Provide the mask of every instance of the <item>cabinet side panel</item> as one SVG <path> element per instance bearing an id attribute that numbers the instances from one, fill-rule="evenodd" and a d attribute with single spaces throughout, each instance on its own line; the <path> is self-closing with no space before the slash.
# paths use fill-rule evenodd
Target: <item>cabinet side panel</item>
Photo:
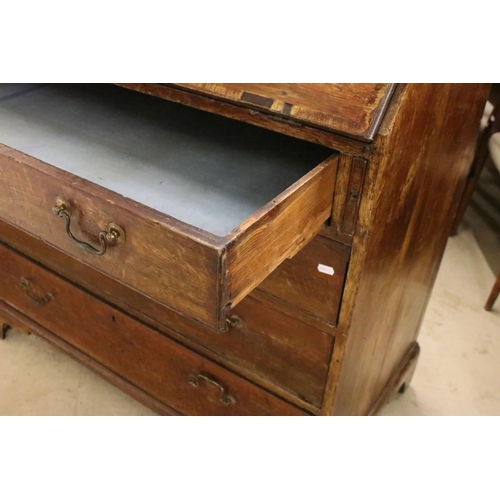
<path id="1" fill-rule="evenodd" d="M 352 257 L 346 285 L 345 301 L 339 324 L 341 332 L 336 343 L 332 363 L 328 402 L 325 412 L 340 415 L 367 414 L 402 359 L 414 343 L 431 292 L 473 153 L 480 118 L 488 92 L 488 85 L 446 84 L 410 84 L 398 99 L 398 113 L 387 118 L 375 143 L 375 151 L 371 159 L 354 240 Z"/>

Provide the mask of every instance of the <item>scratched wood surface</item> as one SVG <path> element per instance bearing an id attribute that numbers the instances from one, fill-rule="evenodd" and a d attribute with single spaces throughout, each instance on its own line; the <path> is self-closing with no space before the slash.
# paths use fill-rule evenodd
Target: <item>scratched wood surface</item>
<path id="1" fill-rule="evenodd" d="M 4 146 L 0 145 L 0 218 L 14 224 L 36 237 L 43 240 L 104 273 L 125 282 L 142 293 L 206 324 L 216 325 L 218 320 L 217 288 L 220 272 L 219 264 L 221 251 L 218 240 L 187 226 L 181 231 L 176 225 L 160 214 L 107 190 Z M 64 219 L 53 214 L 52 209 L 60 195 L 71 204 L 73 222 L 71 228 L 77 238 L 99 247 L 97 236 L 111 221 L 124 228 L 126 240 L 123 244 L 110 247 L 104 255 L 92 255 L 82 250 L 66 235 Z"/>
<path id="2" fill-rule="evenodd" d="M 340 307 L 350 251 L 348 246 L 323 237 L 317 236 L 291 259 L 285 261 L 267 278 L 257 288 L 293 305 L 295 310 L 301 310 L 315 316 L 323 322 L 336 324 Z"/>
<path id="3" fill-rule="evenodd" d="M 369 141 L 373 139 L 394 87 L 394 84 L 348 84 L 318 83 L 268 84 L 254 83 L 250 84 L 240 83 L 230 84 L 208 83 L 175 84 L 182 88 L 193 90 L 216 97 L 265 110 L 284 119 L 291 119 L 356 138 Z"/>
<path id="4" fill-rule="evenodd" d="M 247 103 L 243 105 L 235 101 L 214 99 L 211 95 L 197 93 L 188 89 L 161 84 L 143 83 L 117 83 L 116 85 L 138 92 L 144 93 L 154 97 L 169 100 L 233 119 L 244 122 L 289 136 L 309 141 L 309 142 L 323 145 L 336 150 L 362 157 L 368 157 L 370 149 L 370 144 L 341 134 L 334 130 L 324 130 L 317 127 L 296 121 L 281 118 L 277 115 L 266 112 L 265 108 L 252 107 Z"/>
<path id="5" fill-rule="evenodd" d="M 104 379 L 160 415 L 167 416 L 177 416 L 181 414 L 169 406 L 159 401 L 136 385 L 131 383 L 91 357 L 56 335 L 52 332 L 43 327 L 21 312 L 0 300 L 0 321 L 5 323 L 22 332 L 29 332 L 37 335 L 62 351 L 75 360 L 86 366 Z"/>
<path id="6" fill-rule="evenodd" d="M 231 240 L 227 248 L 226 266 L 229 277 L 228 284 L 228 302 L 234 306 L 262 281 L 288 257 L 293 256 L 319 232 L 322 225 L 330 216 L 338 161 L 338 155 L 334 155 L 295 184 L 274 202 L 265 207 L 252 218 L 246 221 L 228 235 Z"/>
<path id="7" fill-rule="evenodd" d="M 381 128 L 362 200 L 359 214 L 360 222 L 356 230 L 330 375 L 330 383 L 324 411 L 340 415 L 367 414 L 390 382 L 401 362 L 415 343 L 420 325 L 444 250 L 474 150 L 477 128 L 488 92 L 488 85 L 446 84 L 413 84 L 403 88 Z"/>
<path id="8" fill-rule="evenodd" d="M 330 150 L 242 123 L 237 123 L 215 115 L 109 85 L 26 85 L 0 84 L 0 142 L 172 217 L 218 236 L 224 236 L 303 176 L 331 154 Z"/>
<path id="9" fill-rule="evenodd" d="M 196 191 L 192 193 L 193 203 L 169 201 L 170 205 L 158 207 L 151 199 L 139 204 L 125 193 L 112 178 L 123 174 L 130 186 L 141 184 L 139 177 L 151 178 L 147 168 L 135 172 L 114 170 L 108 188 L 91 176 L 92 183 L 86 180 L 88 171 L 84 163 L 93 156 L 79 155 L 74 146 L 75 127 L 63 128 L 74 120 L 90 120 L 91 139 L 95 139 L 95 117 L 88 117 L 80 102 L 80 93 L 88 94 L 78 86 L 74 92 L 79 96 L 75 103 L 70 90 L 45 92 L 40 100 L 35 97 L 46 87 L 23 88 L 16 94 L 9 86 L 2 105 L 10 110 L 20 97 L 30 94 L 29 108 L 37 110 L 36 117 L 26 114 L 16 127 L 8 127 L 8 112 L 0 136 L 13 141 L 15 147 L 0 146 L 1 187 L 0 216 L 101 271 L 122 280 L 140 292 L 215 329 L 224 329 L 228 307 L 236 305 L 284 260 L 295 253 L 317 233 L 330 215 L 336 166 L 336 157 L 321 163 L 332 151 L 284 137 L 239 123 L 235 133 L 239 139 L 223 144 L 229 133 L 196 122 L 197 140 L 184 145 L 186 157 L 179 162 L 181 166 L 197 158 L 193 151 L 200 149 L 199 165 L 191 173 L 193 184 L 199 186 L 198 169 L 202 167 L 207 171 L 217 164 L 214 174 L 220 195 L 216 198 L 218 210 L 236 217 L 231 223 L 214 224 L 221 217 L 198 206 Z M 125 228 L 126 240 L 124 244 L 110 248 L 104 256 L 87 255 L 65 235 L 64 221 L 51 213 L 57 197 L 66 198 L 72 207 L 72 229 L 78 239 L 97 245 L 97 234 L 112 222 Z M 182 221 L 171 216 L 170 209 L 179 204 L 185 212 L 201 213 L 215 222 L 207 226 L 217 234 Z M 38 120 L 44 125 L 40 111 L 47 111 L 47 98 L 57 109 L 48 126 L 39 128 Z M 58 138 L 46 151 L 36 139 L 41 131 Z M 116 151 L 108 137 L 103 145 L 90 143 L 89 150 Z M 20 152 L 15 148 L 55 159 L 55 166 Z M 245 206 L 244 213 L 227 200 L 238 200 Z M 227 124 L 227 119 L 202 113 L 207 118 Z M 19 106 L 14 106 L 15 115 L 27 107 L 23 100 Z M 247 218 L 225 236 L 225 231 L 249 214 Z M 126 90 L 111 86 L 113 92 L 129 94 Z M 182 107 L 176 111 L 183 117 L 182 111 L 201 112 Z M 153 189 L 156 198 L 163 200 L 165 196 Z M 215 156 L 209 162 L 207 158 L 215 147 Z M 263 154 L 255 169 L 250 165 Z M 76 167 L 71 160 L 73 153 L 78 160 Z M 140 146 L 136 156 L 145 148 L 142 142 Z M 275 168 L 280 163 L 283 176 Z M 38 126 L 32 130 L 30 119 Z M 250 140 L 253 134 L 262 140 Z M 121 137 L 121 127 L 114 133 Z M 181 136 L 174 129 L 173 138 Z M 201 188 L 213 191 L 209 185 Z M 279 195 L 269 201 L 274 192 Z M 150 98 L 137 94 L 142 100 Z M 56 121 L 60 113 L 64 119 Z"/>
<path id="10" fill-rule="evenodd" d="M 319 412 L 318 405 L 323 396 L 318 393 L 324 390 L 335 332 L 333 328 L 325 329 L 320 321 L 310 321 L 313 316 L 307 314 L 297 317 L 297 307 L 282 301 L 277 303 L 270 299 L 274 297 L 266 293 L 258 293 L 256 289 L 230 312 L 243 318 L 243 327 L 232 327 L 226 332 L 220 333 L 137 292 L 124 282 L 106 275 L 97 270 L 0 219 L 0 229 L 1 239 L 12 248 L 104 300 L 204 356 L 217 362 L 296 405 L 300 406 L 313 413 Z"/>
<path id="11" fill-rule="evenodd" d="M 137 385 L 155 398 L 171 406 L 181 413 L 193 415 L 299 415 L 304 413 L 278 398 L 191 351 L 88 294 L 0 245 L 0 294 L 5 302 L 26 314 L 36 322 L 132 383 Z M 235 399 L 234 403 L 226 406 L 220 402 L 221 391 L 215 384 L 202 380 L 197 388 L 189 384 L 190 376 L 205 375 L 217 382 Z M 43 305 L 35 303 L 49 293 L 53 298 Z M 22 279 L 29 279 L 30 286 L 27 290 L 19 285 Z"/>
<path id="12" fill-rule="evenodd" d="M 222 335 L 140 293 L 127 282 L 113 277 L 17 228 L 25 213 L 7 205 L 16 214 L 7 223 L 0 221 L 1 239 L 95 294 L 89 308 L 97 311 L 104 324 L 104 338 L 110 349 L 104 356 L 92 340 L 77 332 L 68 332 L 68 340 L 129 380 L 135 373 L 128 345 L 151 361 L 151 369 L 159 373 L 154 384 L 147 376 L 139 375 L 135 383 L 151 392 L 156 400 L 174 404 L 179 413 L 211 412 L 210 408 L 190 407 L 166 381 L 167 375 L 180 382 L 187 374 L 171 356 L 184 360 L 187 366 L 215 366 L 212 373 L 232 390 L 252 394 L 245 412 L 258 414 L 267 403 L 261 394 L 274 393 L 266 412 L 289 414 L 296 405 L 313 414 L 357 415 L 377 412 L 402 381 L 409 381 L 416 362 L 418 328 L 434 281 L 474 147 L 476 126 L 487 95 L 487 85 L 398 85 L 371 145 L 334 133 L 330 134 L 310 125 L 296 127 L 288 121 L 274 121 L 281 132 L 292 135 L 300 131 L 312 141 L 331 141 L 341 152 L 337 174 L 332 180 L 331 230 L 321 229 L 322 233 L 352 247 L 345 287 L 341 292 L 339 323 L 333 330 L 320 317 L 326 313 L 310 298 L 294 292 L 307 284 L 307 278 L 288 279 L 302 269 L 290 258 L 283 266 L 290 269 L 267 290 L 264 282 L 232 311 L 243 319 L 243 329 L 233 326 Z M 269 127 L 271 112 L 258 103 L 242 103 L 219 97 L 212 99 L 196 91 L 161 86 L 170 98 L 198 107 Z M 251 240 L 251 229 L 269 231 L 267 238 L 272 242 L 274 229 L 295 222 L 269 205 L 248 228 L 243 224 L 239 230 L 249 231 L 248 249 L 235 231 L 232 245 L 242 245 L 242 263 L 266 238 L 261 234 Z M 221 262 L 215 277 L 220 281 L 219 307 L 225 304 L 254 278 L 239 274 L 228 253 Z M 95 297 L 104 299 L 188 347 L 182 347 L 123 314 L 131 323 L 123 323 L 142 344 L 123 334 L 112 340 L 107 315 L 112 308 Z M 183 234 L 191 240 L 206 243 L 211 237 L 191 229 Z M 41 307 L 18 303 L 19 307 L 35 317 Z M 63 318 L 60 325 L 46 323 L 49 330 L 64 329 L 72 321 Z M 172 362 L 169 371 L 156 358 L 158 351 Z M 258 383 L 259 389 L 217 364 Z M 207 394 L 211 405 L 217 402 L 217 391 Z M 43 281 L 43 269 L 37 266 L 33 275 Z M 337 298 L 325 299 L 325 307 L 335 307 Z M 64 280 L 68 296 L 74 293 L 72 285 Z M 10 196 L 9 189 L 0 184 L 0 194 Z M 1 202 L 6 196 L 0 196 L 0 214 L 6 212 Z M 334 344 L 329 368 L 325 363 Z M 218 249 L 218 239 L 211 239 L 213 249 Z M 27 268 L 23 263 L 14 281 Z M 294 240 L 295 251 L 304 242 Z M 227 281 L 227 290 L 222 290 L 223 276 Z M 139 90 L 150 93 L 149 84 Z M 116 354 L 125 348 L 123 360 Z M 149 388 L 158 383 L 168 388 Z M 16 267 L 8 263 L 8 274 Z M 170 344 L 162 344 L 153 333 Z M 10 253 L 2 259 L 11 263 Z M 268 211 L 277 215 L 267 220 Z"/>

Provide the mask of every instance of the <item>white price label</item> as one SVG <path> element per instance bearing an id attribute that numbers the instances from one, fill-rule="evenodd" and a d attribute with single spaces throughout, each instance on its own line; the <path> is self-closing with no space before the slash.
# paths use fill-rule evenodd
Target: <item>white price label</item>
<path id="1" fill-rule="evenodd" d="M 321 264 L 320 265 L 319 263 L 317 268 L 319 272 L 330 275 L 334 275 L 334 269 L 333 267 Z"/>

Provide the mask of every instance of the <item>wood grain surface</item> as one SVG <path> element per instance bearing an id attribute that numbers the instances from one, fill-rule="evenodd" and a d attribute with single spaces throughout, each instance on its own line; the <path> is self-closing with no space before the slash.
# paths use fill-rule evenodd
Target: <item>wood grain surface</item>
<path id="1" fill-rule="evenodd" d="M 297 84 L 286 100 L 280 99 L 279 86 L 227 86 L 183 89 L 155 84 L 123 84 L 134 89 L 337 148 L 340 152 L 244 223 L 224 240 L 122 201 L 117 197 L 0 145 L 0 238 L 35 260 L 36 264 L 0 245 L 0 271 L 7 277 L 0 285 L 0 296 L 9 302 L 10 317 L 22 311 L 37 321 L 25 320 L 31 329 L 39 322 L 41 332 L 57 332 L 56 339 L 118 377 L 168 409 L 183 414 L 289 414 L 358 415 L 377 413 L 402 383 L 409 383 L 418 355 L 417 336 L 474 151 L 477 126 L 488 92 L 488 85 L 444 84 L 402 84 L 369 91 L 369 87 L 322 88 L 324 100 L 315 101 L 319 111 L 336 107 L 326 94 L 339 92 L 341 114 L 330 117 L 336 132 L 326 132 L 310 98 L 322 94 L 307 85 Z M 119 256 L 124 270 L 111 273 L 58 241 L 67 236 L 50 210 L 55 196 L 63 194 L 75 203 L 80 237 L 90 240 L 110 216 L 127 230 L 136 251 L 144 252 L 157 244 L 145 265 L 145 276 L 140 278 L 136 260 L 117 246 L 109 256 Z M 312 268 L 325 258 L 339 257 L 347 270 L 346 281 L 316 284 L 308 276 Z M 220 389 L 208 381 L 194 388 L 186 382 L 192 374 L 205 374 L 223 385 L 236 399 L 236 405 L 220 405 Z M 128 229 L 137 218 L 154 235 L 137 244 Z M 219 333 L 212 328 L 222 325 L 230 303 L 235 306 L 232 314 L 238 316 L 227 332 Z M 99 339 L 93 338 L 84 327 L 91 311 L 93 324 L 99 324 Z M 162 263 L 160 277 L 169 287 L 140 281 L 158 279 L 157 261 Z M 178 265 L 181 260 L 189 263 L 186 279 Z M 42 268 L 40 262 L 70 280 L 63 279 Z M 164 249 L 175 248 L 174 257 L 163 257 Z M 168 239 L 158 247 L 158 231 Z M 92 198 L 88 208 L 79 208 L 88 197 Z M 331 227 L 319 227 L 330 216 Z M 30 287 L 20 286 L 22 278 L 30 281 Z M 93 295 L 83 291 L 71 282 L 88 289 Z M 347 121 L 334 122 L 344 113 Z M 312 238 L 320 230 L 326 237 Z M 53 298 L 40 305 L 49 293 Z M 337 327 L 333 326 L 340 305 Z"/>
<path id="2" fill-rule="evenodd" d="M 0 145 L 0 217 L 82 261 L 103 273 L 125 282 L 135 289 L 156 300 L 214 327 L 218 323 L 217 284 L 219 279 L 221 246 L 220 240 L 190 226 L 178 223 L 166 216 L 89 182 L 4 146 Z M 99 247 L 97 236 L 111 222 L 120 225 L 126 233 L 126 240 L 124 244 L 111 247 L 104 255 L 98 256 L 87 253 L 77 246 L 65 233 L 65 220 L 53 214 L 52 209 L 58 197 L 64 197 L 72 206 L 72 230 L 77 238 Z"/>
<path id="3" fill-rule="evenodd" d="M 477 126 L 488 92 L 488 85 L 446 84 L 412 84 L 402 88 L 375 141 L 376 152 L 371 159 L 359 214 L 359 223 L 356 230 L 330 375 L 330 385 L 325 405 L 325 412 L 346 415 L 366 414 L 382 392 L 398 365 L 415 341 L 444 250 L 474 150 Z"/>
<path id="4" fill-rule="evenodd" d="M 323 223 L 330 217 L 338 162 L 338 155 L 333 155 L 272 202 L 229 234 L 230 242 L 227 247 L 228 303 L 233 307 L 262 281 L 287 258 L 293 256 L 319 232 Z"/>
<path id="5" fill-rule="evenodd" d="M 313 412 L 317 411 L 323 397 L 335 332 L 335 328 L 324 323 L 303 309 L 267 293 L 260 293 L 256 290 L 241 302 L 232 313 L 242 318 L 242 327 L 230 329 L 223 333 L 217 332 L 148 298 L 132 289 L 122 282 L 104 274 L 18 229 L 0 220 L 0 233 L 4 242 L 21 253 L 30 257 L 39 264 L 49 268 L 115 306 L 207 357 L 254 381 L 291 402 Z M 290 293 L 282 288 L 284 298 Z"/>
<path id="6" fill-rule="evenodd" d="M 228 309 L 239 302 L 277 267 L 285 259 L 294 254 L 317 233 L 330 214 L 337 163 L 337 157 L 333 156 L 318 166 L 225 237 L 217 237 L 117 194 L 10 148 L 0 145 L 0 217 L 110 276 L 122 281 L 141 293 L 215 329 L 224 329 Z M 124 244 L 110 247 L 106 254 L 98 256 L 85 253 L 65 234 L 65 222 L 51 211 L 58 197 L 66 198 L 72 209 L 72 230 L 79 239 L 98 246 L 97 235 L 112 222 L 124 228 L 127 237 Z"/>
<path id="7" fill-rule="evenodd" d="M 33 333 L 37 335 L 54 346 L 60 349 L 73 359 L 81 363 L 110 383 L 130 396 L 159 414 L 165 416 L 179 416 L 180 414 L 169 406 L 159 401 L 151 396 L 142 389 L 119 376 L 104 365 L 96 361 L 91 357 L 76 348 L 56 335 L 17 310 L 0 300 L 0 321 L 6 322 L 14 328 L 22 332 Z"/>
<path id="8" fill-rule="evenodd" d="M 248 103 L 240 104 L 233 101 L 227 101 L 219 100 L 207 95 L 197 93 L 190 90 L 161 84 L 141 83 L 121 83 L 116 85 L 156 97 L 169 100 L 216 114 L 278 132 L 285 135 L 306 140 L 313 143 L 320 144 L 339 151 L 362 157 L 367 157 L 371 149 L 371 144 L 348 137 L 331 130 L 327 131 L 292 120 L 283 118 L 278 115 L 271 114 L 262 109 L 251 107 Z"/>
<path id="9" fill-rule="evenodd" d="M 317 236 L 291 259 L 286 260 L 267 278 L 257 288 L 293 305 L 293 309 L 300 309 L 327 323 L 336 324 L 340 307 L 350 251 L 348 246 L 323 237 Z M 331 269 L 332 275 L 321 271 L 317 266 L 326 266 Z"/>
<path id="10" fill-rule="evenodd" d="M 110 190 L 162 213 L 218 236 L 224 236 L 331 155 L 331 150 L 220 116 L 111 85 L 74 84 L 54 84 L 39 86 L 0 84 L 0 142 L 22 152 Z"/>
<path id="11" fill-rule="evenodd" d="M 51 273 L 0 245 L 0 294 L 4 301 L 14 308 L 22 311 L 39 324 L 133 384 L 137 385 L 154 398 L 174 408 L 180 413 L 192 415 L 302 415 L 301 411 L 208 360 L 200 356 L 97 299 Z M 196 388 L 189 384 L 190 376 L 204 375 L 216 382 L 205 381 Z M 220 401 L 221 390 L 216 383 L 235 399 L 234 404 L 226 405 Z M 52 298 L 41 306 L 38 300 L 49 293 Z M 27 279 L 31 286 L 28 290 L 19 283 Z"/>
<path id="12" fill-rule="evenodd" d="M 373 404 L 367 415 L 371 416 L 378 415 L 390 401 L 395 398 L 399 394 L 403 394 L 409 386 L 417 366 L 420 353 L 420 345 L 416 342 L 411 344 L 407 352 L 400 362 L 393 371 L 389 380 L 380 394 Z"/>
<path id="13" fill-rule="evenodd" d="M 295 120 L 362 140 L 372 141 L 393 90 L 394 84 L 348 84 L 318 83 L 268 84 L 254 83 L 250 84 L 240 83 L 229 84 L 209 83 L 184 83 L 177 86 L 212 96 L 265 110 L 283 118 Z"/>

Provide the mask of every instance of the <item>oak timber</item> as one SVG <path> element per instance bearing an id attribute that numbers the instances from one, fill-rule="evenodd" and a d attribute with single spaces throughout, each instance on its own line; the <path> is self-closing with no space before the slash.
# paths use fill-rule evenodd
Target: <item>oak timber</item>
<path id="1" fill-rule="evenodd" d="M 224 116 L 231 119 L 248 123 L 289 136 L 305 140 L 347 153 L 362 157 L 367 157 L 372 149 L 370 144 L 331 131 L 327 131 L 314 127 L 283 119 L 244 105 L 237 104 L 230 102 L 216 100 L 211 97 L 193 92 L 187 89 L 182 89 L 161 84 L 121 83 L 116 85 L 153 96 L 169 100 L 206 111 Z M 386 103 L 388 106 L 389 99 Z"/>
<path id="2" fill-rule="evenodd" d="M 22 85 L 0 84 L 0 143 L 34 157 L 158 211 L 217 236 L 223 237 L 332 154 L 328 149 L 290 138 L 243 123 L 234 122 L 215 115 L 109 85 Z"/>
<path id="3" fill-rule="evenodd" d="M 337 339 L 335 344 L 325 413 L 340 415 L 366 414 L 382 392 L 395 368 L 415 341 L 444 250 L 460 195 L 473 154 L 477 127 L 488 92 L 488 85 L 440 84 L 412 84 L 402 88 L 392 111 L 386 118 L 375 142 L 376 153 L 371 159 L 360 208 L 359 223 L 355 233 Z"/>
<path id="4" fill-rule="evenodd" d="M 15 309 L 0 300 L 0 320 L 7 323 L 17 330 L 31 334 L 32 332 L 52 345 L 60 349 L 73 359 L 86 366 L 102 378 L 160 415 L 167 416 L 179 416 L 180 414 L 169 406 L 159 402 L 156 398 L 152 397 L 140 388 L 124 379 L 103 365 L 97 362 L 91 357 L 82 352 L 50 331 L 46 329 Z"/>
<path id="5" fill-rule="evenodd" d="M 231 313 L 242 319 L 241 324 L 221 334 L 162 305 L 127 287 L 124 283 L 109 277 L 36 239 L 24 232 L 0 220 L 0 233 L 4 242 L 14 249 L 30 257 L 39 265 L 46 266 L 65 278 L 79 285 L 109 303 L 203 355 L 229 368 L 296 405 L 300 406 L 315 414 L 322 400 L 333 343 L 335 329 L 324 325 L 306 312 L 300 315 L 295 306 L 266 293 L 255 291 L 241 302 Z M 284 299 L 297 292 L 283 290 Z"/>
<path id="6" fill-rule="evenodd" d="M 323 223 L 330 217 L 338 162 L 338 156 L 334 155 L 301 179 L 290 188 L 228 235 L 230 242 L 227 246 L 227 271 L 229 278 L 228 300 L 232 307 L 259 284 L 287 258 L 293 256 L 319 232 Z"/>
<path id="7" fill-rule="evenodd" d="M 318 233 L 330 215 L 337 164 L 336 154 L 321 163 L 332 151 L 242 124 L 230 125 L 226 119 L 164 101 L 158 111 L 153 99 L 112 86 L 111 92 L 78 87 L 69 89 L 57 87 L 24 86 L 16 93 L 16 87 L 6 86 L 0 108 L 0 136 L 13 143 L 14 148 L 0 145 L 0 212 L 5 221 L 18 224 L 25 230 L 114 278 L 122 280 L 141 293 L 215 329 L 224 330 L 228 310 L 239 302 L 284 260 L 292 256 Z M 144 165 L 132 175 L 122 150 L 130 141 L 136 156 L 152 149 L 162 154 L 180 146 L 172 162 L 179 160 L 180 170 L 187 170 L 190 162 L 196 160 L 194 175 L 201 168 L 208 175 L 214 167 L 219 192 L 225 194 L 215 200 L 221 213 L 237 215 L 231 224 L 223 222 L 214 233 L 176 219 L 168 212 L 177 204 L 184 205 L 187 201 L 163 203 L 165 195 L 162 187 L 152 186 L 142 204 L 130 198 L 134 185 L 141 185 L 140 176 L 150 180 L 155 176 Z M 51 213 L 58 197 L 65 198 L 71 206 L 74 231 L 78 239 L 96 244 L 98 234 L 111 222 L 124 228 L 126 241 L 98 257 L 86 254 L 65 235 L 64 222 Z M 201 213 L 213 222 L 223 218 L 195 205 L 199 202 L 196 189 L 184 212 Z M 156 120 L 171 128 L 170 143 L 163 127 L 159 136 L 148 123 Z M 95 151 L 105 166 L 102 175 L 107 181 L 98 181 L 100 170 L 91 165 Z M 141 123 L 142 113 L 149 119 L 142 138 L 133 125 Z M 23 153 L 19 149 L 57 161 L 55 166 Z M 237 200 L 245 206 L 246 214 L 223 200 Z M 112 175 L 107 170 L 115 152 L 119 153 Z M 171 110 L 173 105 L 176 111 L 166 122 L 162 109 Z M 247 217 L 230 232 L 224 232 L 243 216 Z M 127 189 L 112 178 L 121 176 L 126 180 Z M 128 110 L 125 102 L 131 101 L 137 115 Z M 87 160 L 92 174 L 88 180 Z M 271 193 L 277 193 L 273 200 L 267 200 Z M 226 178 L 226 186 L 217 179 Z M 125 129 L 123 123 L 133 126 Z"/>
<path id="8" fill-rule="evenodd" d="M 184 83 L 177 86 L 233 102 L 249 105 L 279 116 L 362 140 L 372 141 L 394 88 L 394 84 L 297 83 L 289 84 L 236 83 L 232 84 L 206 83 Z"/>
<path id="9" fill-rule="evenodd" d="M 167 372 L 158 363 L 158 352 L 187 358 L 185 363 L 215 365 L 222 371 L 212 374 L 244 389 L 253 380 L 256 413 L 262 409 L 260 395 L 267 392 L 287 406 L 270 409 L 285 414 L 296 407 L 313 414 L 355 415 L 376 413 L 403 383 L 407 384 L 416 365 L 418 330 L 438 267 L 474 145 L 474 134 L 487 94 L 487 85 L 392 85 L 393 97 L 386 99 L 371 127 L 374 136 L 354 139 L 341 130 L 329 131 L 291 116 L 294 106 L 303 113 L 299 95 L 306 87 L 297 83 L 296 104 L 279 100 L 280 85 L 262 85 L 271 88 L 267 96 L 249 87 L 231 97 L 202 95 L 199 89 L 183 89 L 154 84 L 129 84 L 129 88 L 171 100 L 339 149 L 340 155 L 319 167 L 302 188 L 303 196 L 316 181 L 316 190 L 330 178 L 330 225 L 320 228 L 321 235 L 305 245 L 300 233 L 309 234 L 292 215 L 271 204 L 261 209 L 224 240 L 161 217 L 167 226 L 195 243 L 187 262 L 195 266 L 196 244 L 204 245 L 220 253 L 215 267 L 216 291 L 217 311 L 244 293 L 267 262 L 261 246 L 270 243 L 272 258 L 286 253 L 289 258 L 227 314 L 232 326 L 223 334 L 201 325 L 192 314 L 180 313 L 132 287 L 129 280 L 111 276 L 68 251 L 43 241 L 26 224 L 24 211 L 13 204 L 0 205 L 0 228 L 1 240 L 34 259 L 34 276 L 40 279 L 55 272 L 66 278 L 68 296 L 86 294 L 98 313 L 114 311 L 129 319 L 128 327 L 145 347 L 123 334 L 111 339 L 106 321 L 103 338 L 112 343 L 106 363 L 130 379 L 136 368 L 128 369 L 130 349 L 144 353 L 159 377 L 151 390 L 162 391 Z M 107 218 L 104 214 L 95 225 L 88 225 L 86 211 L 77 211 L 81 237 L 91 238 Z M 26 191 L 17 173 L 0 186 L 0 194 L 15 199 L 12 190 Z M 103 199 L 126 209 L 131 218 L 152 215 L 137 205 L 122 206 L 116 195 L 107 193 Z M 76 346 L 85 341 L 97 359 L 100 348 L 78 330 L 67 333 Z M 180 408 L 176 394 L 156 392 L 156 400 L 169 400 L 182 413 L 197 413 L 196 407 Z M 95 187 L 73 179 L 66 188 L 79 190 L 79 196 L 96 195 Z M 43 322 L 56 320 L 44 317 L 39 305 L 26 306 L 17 301 L 18 307 Z M 313 273 L 318 264 L 344 269 L 338 275 L 320 277 Z M 18 285 L 1 292 L 11 300 L 30 300 Z M 280 204 L 285 211 L 294 205 L 295 188 L 291 188 Z M 361 106 L 349 92 L 340 109 Z M 277 235 L 294 225 L 287 244 L 277 240 Z M 324 86 L 305 85 L 313 98 L 316 87 L 319 102 Z M 47 289 L 38 285 L 32 289 L 35 299 L 45 296 Z M 69 311 L 59 325 L 52 324 L 51 329 L 59 331 L 75 311 Z M 180 366 L 174 361 L 170 376 L 179 381 Z M 240 261 L 232 262 L 229 252 L 240 246 Z M 27 168 L 24 182 L 39 184 Z M 152 387 L 147 375 L 136 383 L 142 387 Z M 180 350 L 157 340 L 157 336 L 177 345 Z M 151 238 L 145 248 L 158 250 Z M 3 272 L 11 275 L 15 266 L 8 265 Z M 126 350 L 122 361 L 110 357 L 120 357 L 120 349 Z M 37 163 L 34 170 L 44 171 L 44 166 Z M 241 235 L 248 232 L 246 247 Z M 296 208 L 305 216 L 309 209 Z M 208 395 L 216 401 L 216 390 Z M 129 265 L 126 272 L 138 272 Z M 27 207 L 32 201 L 22 197 Z M 190 398 L 186 405 L 197 405 Z M 16 282 L 24 276 L 17 272 Z M 18 270 L 30 268 L 24 264 Z"/>
<path id="10" fill-rule="evenodd" d="M 139 386 L 153 397 L 185 414 L 244 415 L 248 414 L 267 415 L 275 414 L 300 415 L 301 411 L 208 360 L 203 358 L 72 285 L 51 273 L 0 245 L 0 271 L 3 278 L 0 282 L 0 293 L 4 301 L 14 308 L 26 312 L 34 321 L 135 385 Z M 227 406 L 220 401 L 220 391 L 215 384 L 208 383 L 197 388 L 189 384 L 190 376 L 203 374 L 207 376 L 223 386 L 236 400 Z M 53 299 L 42 305 L 35 299 L 49 291 Z M 18 285 L 27 275 L 33 287 L 31 292 Z"/>
<path id="11" fill-rule="evenodd" d="M 292 258 L 285 261 L 267 278 L 259 285 L 258 289 L 292 304 L 295 315 L 300 309 L 313 315 L 325 323 L 336 324 L 342 298 L 343 288 L 351 249 L 347 246 L 324 237 L 318 236 L 308 243 L 305 248 Z"/>

